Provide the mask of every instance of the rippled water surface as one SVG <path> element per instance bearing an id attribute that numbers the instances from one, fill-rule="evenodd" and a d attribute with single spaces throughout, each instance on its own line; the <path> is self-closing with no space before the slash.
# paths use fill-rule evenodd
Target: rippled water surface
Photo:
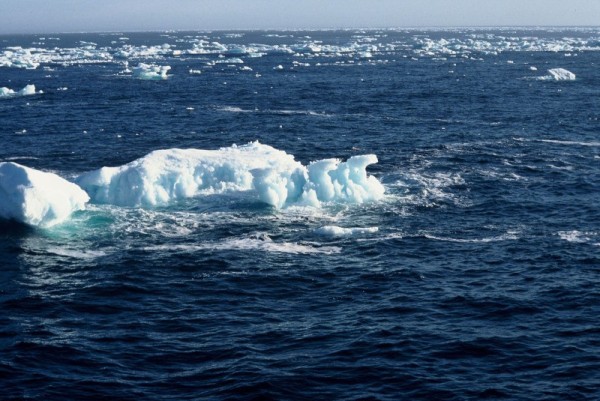
<path id="1" fill-rule="evenodd" d="M 213 193 L 151 209 L 93 204 L 64 223 L 44 230 L 0 221 L 0 388 L 3 399 L 121 399 L 125 400 L 272 399 L 472 400 L 476 399 L 595 400 L 600 397 L 600 57 L 600 30 L 253 32 L 94 34 L 0 37 L 0 86 L 17 91 L 33 83 L 38 94 L 0 97 L 0 161 L 12 161 L 71 179 L 85 171 L 125 164 L 156 149 L 183 148 L 215 149 L 257 140 L 293 155 L 301 162 L 374 153 L 380 160 L 368 170 L 385 185 L 384 200 L 359 204 L 333 202 L 317 208 L 296 205 L 276 210 L 246 193 Z M 133 69 L 141 63 L 170 67 L 167 79 L 140 80 Z M 571 82 L 547 79 L 552 68 L 563 68 L 577 75 Z"/>

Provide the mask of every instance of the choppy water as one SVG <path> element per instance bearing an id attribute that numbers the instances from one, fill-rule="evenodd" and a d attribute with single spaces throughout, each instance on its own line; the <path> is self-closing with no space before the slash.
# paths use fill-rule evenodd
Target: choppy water
<path id="1" fill-rule="evenodd" d="M 393 31 L 94 34 L 0 37 L 0 86 L 18 90 L 31 83 L 43 94 L 0 98 L 0 161 L 13 161 L 71 178 L 87 170 L 127 163 L 159 148 L 213 149 L 258 140 L 294 155 L 300 161 L 375 153 L 380 162 L 368 168 L 387 188 L 384 200 L 360 205 L 332 203 L 321 208 L 293 207 L 277 210 L 243 194 L 218 194 L 186 200 L 167 207 L 141 209 L 92 204 L 63 225 L 37 230 L 10 222 L 0 223 L 0 387 L 3 399 L 76 399 L 189 400 L 193 399 L 592 400 L 600 398 L 600 124 L 600 31 L 591 29 L 518 31 Z M 172 66 L 167 80 L 139 80 L 127 72 L 141 62 Z M 575 81 L 539 80 L 552 68 L 564 68 L 576 74 Z"/>

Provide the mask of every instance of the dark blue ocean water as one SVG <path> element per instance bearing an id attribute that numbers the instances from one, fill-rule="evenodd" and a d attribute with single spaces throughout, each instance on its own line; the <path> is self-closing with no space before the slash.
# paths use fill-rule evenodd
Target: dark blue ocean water
<path id="1" fill-rule="evenodd" d="M 334 204 L 315 209 L 276 210 L 253 199 L 225 194 L 201 197 L 154 209 L 92 205 L 65 223 L 45 230 L 1 221 L 0 225 L 0 399 L 91 400 L 96 399 L 143 400 L 300 400 L 600 400 L 600 48 L 600 30 L 564 30 L 248 32 L 192 32 L 0 36 L 0 60 L 15 60 L 18 45 L 39 61 L 37 69 L 0 66 L 0 86 L 18 90 L 31 83 L 44 94 L 0 99 L 0 161 L 12 161 L 71 178 L 82 172 L 127 163 L 156 149 L 179 148 L 215 149 L 256 140 L 288 152 L 304 163 L 319 159 L 375 153 L 380 162 L 368 168 L 387 188 L 384 200 L 360 205 Z M 167 80 L 139 80 L 126 73 L 126 61 L 130 68 L 141 62 L 172 66 Z M 330 225 L 371 230 L 348 236 L 320 236 L 318 228 Z M 574 82 L 542 79 L 550 68 L 564 68 L 576 74 Z M 245 46 L 265 55 L 252 58 Z"/>

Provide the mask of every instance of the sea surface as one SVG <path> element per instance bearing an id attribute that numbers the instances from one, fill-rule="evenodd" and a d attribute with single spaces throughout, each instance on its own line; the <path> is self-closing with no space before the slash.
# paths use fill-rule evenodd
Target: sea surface
<path id="1" fill-rule="evenodd" d="M 331 202 L 318 206 L 274 208 L 247 194 L 226 192 L 193 197 L 158 207 L 128 207 L 91 203 L 64 223 L 48 228 L 31 227 L 10 221 L 0 221 L 0 399 L 9 400 L 600 400 L 600 29 L 496 29 L 106 33 L 0 36 L 0 85 L 16 92 L 0 98 L 0 161 L 10 161 L 73 179 L 85 171 L 126 164 L 157 149 L 190 148 L 213 150 L 258 141 L 291 154 L 305 165 L 315 160 L 375 153 L 380 161 L 367 170 L 385 186 L 385 197 L 373 202 Z M 136 74 L 139 63 L 171 67 L 166 77 Z M 575 80 L 557 80 L 547 71 L 559 67 L 574 73 Z M 37 93 L 21 97 L 17 92 L 32 83 Z"/>

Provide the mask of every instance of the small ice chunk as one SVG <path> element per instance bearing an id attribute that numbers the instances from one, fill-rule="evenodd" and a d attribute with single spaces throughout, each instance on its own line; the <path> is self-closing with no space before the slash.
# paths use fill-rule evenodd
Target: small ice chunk
<path id="1" fill-rule="evenodd" d="M 169 66 L 162 66 L 151 64 L 140 63 L 138 66 L 133 68 L 133 76 L 136 78 L 146 80 L 164 80 L 169 78 L 167 74 L 171 67 Z"/>
<path id="2" fill-rule="evenodd" d="M 48 227 L 62 222 L 70 216 L 74 211 L 83 210 L 90 197 L 78 186 L 54 174 L 29 168 L 13 162 L 2 162 L 0 166 L 0 218 L 17 221 L 33 226 Z"/>
<path id="3" fill-rule="evenodd" d="M 572 81 L 576 79 L 576 75 L 573 73 L 565 69 L 561 68 L 557 68 L 553 69 L 549 69 L 548 71 L 553 80 L 560 81 Z"/>
<path id="4" fill-rule="evenodd" d="M 36 88 L 34 84 L 30 84 L 18 91 L 15 91 L 6 87 L 0 88 L 0 98 L 27 96 L 44 93 L 41 90 L 36 92 Z"/>

